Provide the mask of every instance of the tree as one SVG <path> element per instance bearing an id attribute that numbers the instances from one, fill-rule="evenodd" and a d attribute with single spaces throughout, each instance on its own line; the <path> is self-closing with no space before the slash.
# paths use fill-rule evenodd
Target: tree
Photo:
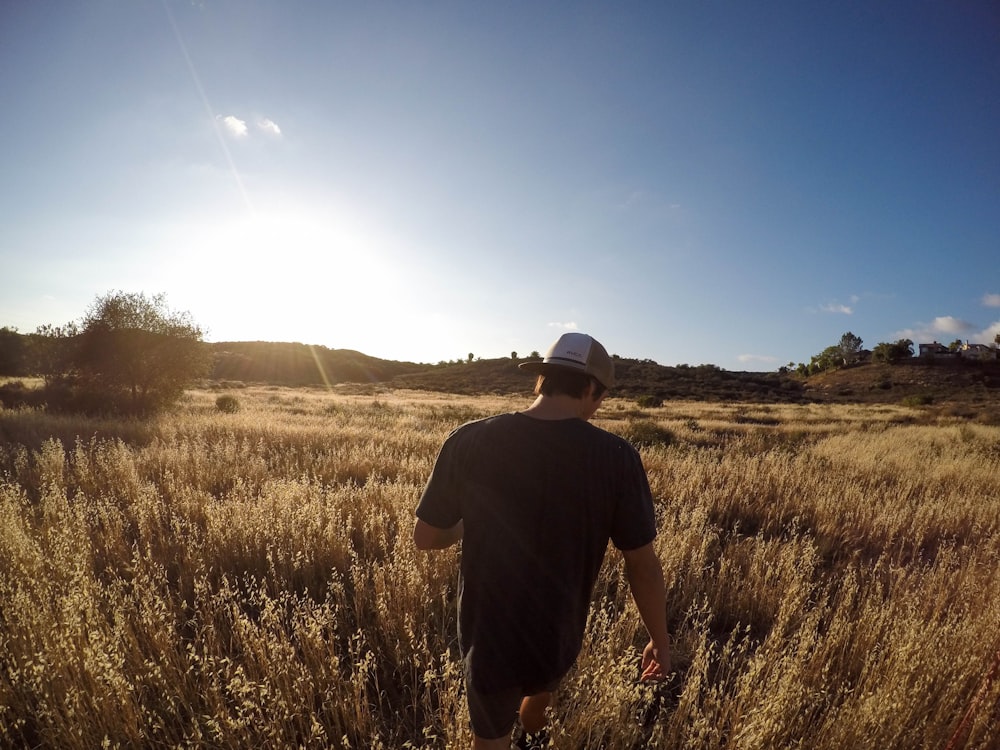
<path id="1" fill-rule="evenodd" d="M 37 327 L 34 333 L 28 336 L 27 364 L 31 374 L 43 376 L 47 384 L 64 377 L 67 372 L 72 369 L 72 359 L 74 347 L 77 342 L 80 331 L 78 324 L 72 321 L 60 326 L 47 324 Z"/>
<path id="2" fill-rule="evenodd" d="M 845 366 L 856 361 L 861 350 L 863 342 L 861 338 L 849 331 L 843 334 L 837 347 L 841 356 L 842 362 Z"/>
<path id="3" fill-rule="evenodd" d="M 173 404 L 192 381 L 204 373 L 208 364 L 208 352 L 202 341 L 203 333 L 186 312 L 168 310 L 163 293 L 148 298 L 143 294 L 116 292 L 96 299 L 83 318 L 78 346 L 71 357 L 74 384 L 80 387 L 103 408 L 132 413 L 149 413 Z"/>
<path id="4" fill-rule="evenodd" d="M 0 375 L 18 376 L 27 374 L 25 364 L 25 339 L 15 328 L 5 327 L 0 328 Z"/>
<path id="5" fill-rule="evenodd" d="M 819 354 L 812 356 L 808 370 L 810 374 L 815 374 L 836 368 L 843 364 L 843 355 L 841 347 L 838 345 L 827 347 Z"/>
<path id="6" fill-rule="evenodd" d="M 894 363 L 913 356 L 913 342 L 909 339 L 901 339 L 893 343 L 880 342 L 872 351 L 872 358 L 874 362 Z"/>

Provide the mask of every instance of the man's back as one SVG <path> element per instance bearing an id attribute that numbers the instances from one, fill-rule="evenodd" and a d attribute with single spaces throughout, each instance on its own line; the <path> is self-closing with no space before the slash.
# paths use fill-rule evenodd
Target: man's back
<path id="1" fill-rule="evenodd" d="M 645 474 L 636 451 L 623 440 L 580 419 L 540 420 L 521 414 L 507 414 L 461 426 L 446 440 L 417 515 L 430 524 L 445 526 L 464 519 L 460 635 L 464 651 L 474 650 L 470 675 L 479 689 L 488 690 L 523 684 L 542 684 L 566 672 L 578 653 L 589 606 L 591 592 L 610 538 L 622 549 L 632 549 L 649 543 L 655 533 Z"/>
<path id="2" fill-rule="evenodd" d="M 413 537 L 419 550 L 444 549 L 463 540 L 459 598 L 459 625 L 470 718 L 477 750 L 505 750 L 517 715 L 526 733 L 544 730 L 547 706 L 580 649 L 593 586 L 610 539 L 622 552 L 628 584 L 650 638 L 641 658 L 642 679 L 663 679 L 670 667 L 664 579 L 653 543 L 656 532 L 651 493 L 639 456 L 626 441 L 588 424 L 614 382 L 614 365 L 604 346 L 586 334 L 571 332 L 561 335 L 541 361 L 522 362 L 519 368 L 536 373 L 535 400 L 526 410 L 463 425 L 446 439 L 417 509 Z"/>

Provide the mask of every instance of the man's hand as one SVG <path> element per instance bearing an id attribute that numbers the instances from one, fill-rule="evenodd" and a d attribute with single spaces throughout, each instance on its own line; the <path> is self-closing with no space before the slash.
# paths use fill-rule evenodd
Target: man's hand
<path id="1" fill-rule="evenodd" d="M 414 544 L 418 549 L 427 550 L 444 549 L 456 543 L 463 538 L 464 531 L 464 524 L 461 520 L 452 527 L 445 529 L 438 528 L 430 525 L 418 518 L 414 528 L 413 536 Z"/>
<path id="2" fill-rule="evenodd" d="M 671 673 L 670 640 L 667 628 L 665 588 L 661 565 L 652 543 L 639 548 L 623 552 L 627 578 L 634 599 L 651 640 L 643 652 L 641 680 L 663 680 Z"/>
<path id="3" fill-rule="evenodd" d="M 641 681 L 657 681 L 666 679 L 671 671 L 670 649 L 668 644 L 660 647 L 651 639 L 642 653 L 642 668 Z"/>

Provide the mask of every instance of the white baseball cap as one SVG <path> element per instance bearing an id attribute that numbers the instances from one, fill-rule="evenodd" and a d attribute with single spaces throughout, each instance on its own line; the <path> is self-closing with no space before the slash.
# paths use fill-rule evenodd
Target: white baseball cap
<path id="1" fill-rule="evenodd" d="M 614 381 L 614 364 L 604 347 L 589 335 L 571 331 L 562 335 L 550 348 L 542 361 L 522 362 L 519 367 L 528 371 L 540 374 L 544 374 L 552 368 L 566 369 L 584 373 L 593 377 L 606 388 L 612 388 Z"/>

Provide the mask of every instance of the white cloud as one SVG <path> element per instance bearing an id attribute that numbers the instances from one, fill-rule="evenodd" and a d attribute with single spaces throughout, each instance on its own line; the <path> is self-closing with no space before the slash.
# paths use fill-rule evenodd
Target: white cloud
<path id="1" fill-rule="evenodd" d="M 853 315 L 853 307 L 840 304 L 828 304 L 821 306 L 820 309 L 824 312 L 835 314 Z"/>
<path id="2" fill-rule="evenodd" d="M 919 344 L 948 339 L 943 343 L 948 343 L 952 340 L 959 338 L 968 340 L 972 343 L 992 342 L 993 334 L 988 333 L 995 328 L 1000 330 L 1000 320 L 982 333 L 974 334 L 974 325 L 966 321 L 950 316 L 939 316 L 929 324 L 920 323 L 916 327 L 900 330 L 895 335 L 897 339 L 905 338 Z"/>
<path id="3" fill-rule="evenodd" d="M 578 326 L 576 322 L 569 321 L 571 322 L 552 322 L 548 323 L 548 327 L 553 327 L 560 328 L 566 330 L 574 331 L 578 330 Z"/>
<path id="4" fill-rule="evenodd" d="M 247 136 L 248 130 L 246 122 L 232 115 L 228 115 L 220 118 L 223 126 L 231 135 L 238 138 Z"/>
<path id="5" fill-rule="evenodd" d="M 281 136 L 281 129 L 275 122 L 268 118 L 264 118 L 257 122 L 257 127 L 262 131 L 270 135 L 277 136 Z"/>
<path id="6" fill-rule="evenodd" d="M 982 300 L 982 304 L 987 307 L 1000 307 L 1000 294 L 984 294 Z"/>
<path id="7" fill-rule="evenodd" d="M 978 343 L 991 344 L 995 343 L 997 335 L 1000 335 L 1000 320 L 994 322 L 984 330 L 975 336 L 976 341 L 972 343 Z"/>
<path id="8" fill-rule="evenodd" d="M 773 364 L 777 362 L 777 358 L 769 355 L 743 354 L 737 355 L 737 360 L 742 363 L 754 363 Z"/>
<path id="9" fill-rule="evenodd" d="M 933 331 L 944 333 L 955 334 L 965 333 L 975 328 L 972 324 L 957 318 L 950 316 L 942 316 L 934 319 L 932 326 Z"/>

